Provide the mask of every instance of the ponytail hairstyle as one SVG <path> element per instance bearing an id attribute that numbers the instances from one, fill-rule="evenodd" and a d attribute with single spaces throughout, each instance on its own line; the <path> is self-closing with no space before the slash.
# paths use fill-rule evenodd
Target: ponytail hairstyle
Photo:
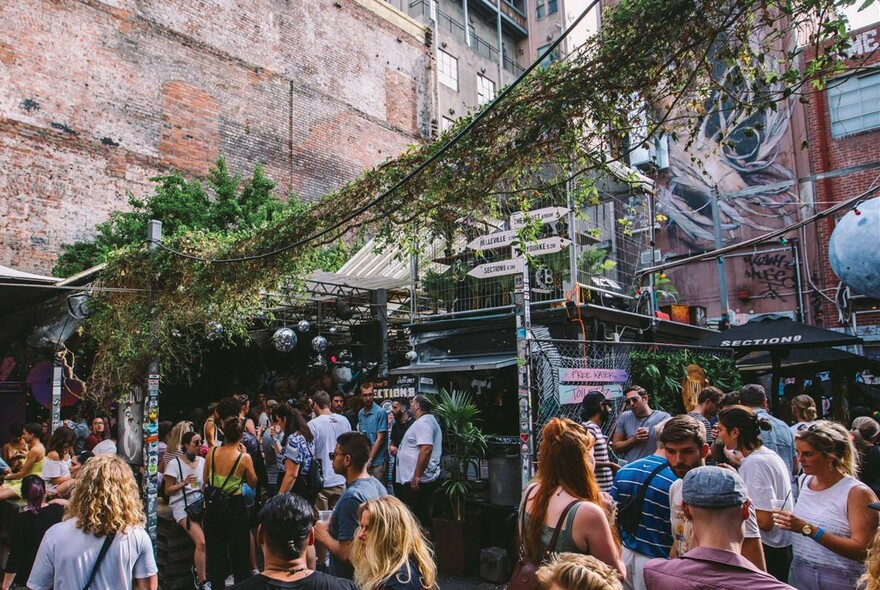
<path id="1" fill-rule="evenodd" d="M 228 418 L 223 422 L 224 444 L 232 444 L 236 445 L 241 441 L 244 431 L 245 421 L 237 415 Z"/>
<path id="2" fill-rule="evenodd" d="M 822 420 L 807 428 L 797 432 L 796 439 L 801 440 L 808 444 L 821 454 L 832 459 L 832 467 L 841 474 L 856 477 L 859 463 L 856 448 L 850 437 L 850 433 L 840 424 L 828 421 Z"/>
<path id="3" fill-rule="evenodd" d="M 741 405 L 726 407 L 718 414 L 719 422 L 729 431 L 735 428 L 739 430 L 737 444 L 738 450 L 755 450 L 761 448 L 764 444 L 760 436 L 761 431 L 767 431 L 771 430 L 771 424 L 767 419 L 759 417 L 751 408 Z"/>
<path id="4" fill-rule="evenodd" d="M 817 416 L 817 410 L 815 402 L 811 396 L 804 394 L 793 397 L 791 403 L 792 407 L 797 410 L 797 414 L 800 420 L 803 421 L 810 422 L 816 420 Z"/>
<path id="5" fill-rule="evenodd" d="M 854 419 L 852 425 L 851 435 L 857 451 L 860 465 L 865 463 L 867 455 L 874 443 L 874 440 L 880 432 L 880 424 L 872 418 L 865 416 L 861 416 Z"/>
<path id="6" fill-rule="evenodd" d="M 527 556 L 534 563 L 539 563 L 541 559 L 539 548 L 541 543 L 541 536 L 551 498 L 559 487 L 572 496 L 602 506 L 601 495 L 595 479 L 593 462 L 591 457 L 595 439 L 584 426 L 568 419 L 553 418 L 547 422 L 542 431 L 537 472 L 535 481 L 540 484 L 537 492 L 532 495 L 531 507 L 527 514 L 524 535 L 524 543 Z"/>
<path id="7" fill-rule="evenodd" d="M 41 508 L 46 494 L 45 483 L 41 476 L 32 474 L 23 478 L 21 488 L 21 496 L 27 503 L 25 510 L 38 514 Z"/>

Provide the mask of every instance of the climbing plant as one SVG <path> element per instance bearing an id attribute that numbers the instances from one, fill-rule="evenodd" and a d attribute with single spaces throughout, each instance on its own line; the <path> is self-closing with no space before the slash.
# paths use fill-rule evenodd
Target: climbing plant
<path id="1" fill-rule="evenodd" d="M 602 31 L 550 67 L 533 70 L 520 84 L 480 111 L 463 118 L 434 142 L 409 148 L 398 157 L 369 171 L 313 204 L 282 207 L 261 225 L 203 228 L 169 234 L 164 248 L 150 255 L 142 245 L 128 245 L 102 254 L 108 262 L 101 284 L 129 291 L 99 292 L 88 328 L 99 345 L 94 367 L 95 391 L 110 397 L 131 381 L 141 379 L 149 359 L 157 357 L 165 373 L 197 360 L 207 323 L 222 324 L 224 339 L 243 337 L 265 290 L 306 277 L 328 244 L 349 243 L 354 232 L 369 231 L 380 248 L 393 243 L 407 252 L 424 248 L 424 237 L 453 233 L 463 217 L 497 217 L 502 208 L 527 210 L 560 187 L 572 186 L 575 199 L 596 200 L 595 180 L 626 154 L 626 137 L 649 137 L 661 130 L 686 147 L 706 125 L 711 125 L 721 147 L 730 144 L 737 119 L 777 108 L 842 70 L 848 43 L 845 20 L 834 12 L 842 4 L 833 0 L 624 0 L 604 14 Z M 818 58 L 800 69 L 797 48 L 809 44 L 818 47 Z M 210 259 L 238 259 L 233 263 L 206 262 Z M 536 230 L 526 225 L 523 235 Z"/>

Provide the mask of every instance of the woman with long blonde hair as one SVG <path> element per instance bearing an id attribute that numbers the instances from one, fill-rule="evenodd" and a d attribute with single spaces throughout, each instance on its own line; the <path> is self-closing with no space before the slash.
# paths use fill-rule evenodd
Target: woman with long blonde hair
<path id="1" fill-rule="evenodd" d="M 538 580 L 544 590 L 622 590 L 622 586 L 617 577 L 615 570 L 592 556 L 572 553 L 557 554 L 546 564 L 537 571 Z"/>
<path id="2" fill-rule="evenodd" d="M 159 472 L 164 473 L 166 468 L 174 459 L 183 455 L 182 446 L 182 441 L 184 434 L 194 430 L 194 425 L 188 421 L 180 421 L 174 425 L 167 437 L 167 448 L 162 463 L 159 468 Z"/>
<path id="3" fill-rule="evenodd" d="M 555 552 L 568 552 L 592 555 L 616 570 L 621 579 L 625 578 L 625 568 L 620 555 L 620 545 L 611 528 L 610 518 L 594 476 L 594 462 L 592 453 L 594 438 L 584 426 L 567 419 L 554 418 L 547 423 L 542 431 L 537 474 L 531 485 L 525 489 L 522 509 L 525 513 L 525 527 L 521 534 L 526 556 L 530 562 L 540 565 L 558 523 L 568 505 L 575 503 L 565 516 L 555 547 Z"/>
<path id="4" fill-rule="evenodd" d="M 354 569 L 354 582 L 363 590 L 437 590 L 437 576 L 432 551 L 417 521 L 406 505 L 394 496 L 385 496 L 380 498 L 369 500 L 360 506 L 358 514 L 360 526 L 353 541 L 351 559 Z"/>
<path id="5" fill-rule="evenodd" d="M 52 588 L 59 590 L 84 588 L 92 575 L 91 588 L 133 588 L 138 590 L 155 589 L 157 585 L 157 569 L 149 536 L 144 529 L 145 517 L 139 491 L 129 466 L 119 456 L 94 456 L 81 468 L 63 521 L 46 532 L 39 549 L 27 586 L 35 590 Z"/>

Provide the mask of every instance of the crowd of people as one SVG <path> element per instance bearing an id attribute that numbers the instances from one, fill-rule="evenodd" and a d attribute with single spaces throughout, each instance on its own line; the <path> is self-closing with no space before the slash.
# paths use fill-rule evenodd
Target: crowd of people
<path id="1" fill-rule="evenodd" d="M 599 391 L 587 394 L 581 404 L 581 422 L 560 418 L 549 419 L 542 430 L 535 478 L 523 492 L 519 513 L 520 561 L 535 564 L 534 585 L 549 590 L 620 590 L 715 589 L 880 590 L 880 501 L 880 425 L 871 416 L 858 416 L 849 428 L 820 418 L 810 395 L 791 398 L 791 426 L 771 414 L 763 388 L 750 384 L 731 394 L 707 386 L 691 413 L 673 416 L 651 407 L 649 391 L 633 385 L 623 395 L 624 410 L 615 423 L 611 419 L 614 402 Z M 255 590 L 286 588 L 332 590 L 433 590 L 439 587 L 428 525 L 430 497 L 440 483 L 443 436 L 428 395 L 394 399 L 389 412 L 377 403 L 371 385 L 360 386 L 357 410 L 342 396 L 317 390 L 296 400 L 249 399 L 245 394 L 226 398 L 210 407 L 207 417 L 160 425 L 160 490 L 172 518 L 193 541 L 192 582 L 198 590 L 225 587 L 230 576 L 236 589 Z M 19 532 L 4 572 L 2 588 L 157 588 L 157 571 L 133 468 L 116 456 L 114 424 L 100 415 L 79 423 L 66 412 L 63 424 L 52 433 L 38 422 L 13 427 L 13 437 L 3 448 L 1 499 L 22 499 Z"/>
<path id="2" fill-rule="evenodd" d="M 790 401 L 794 424 L 789 425 L 768 412 L 768 400 L 761 385 L 749 385 L 728 395 L 710 386 L 701 391 L 695 411 L 673 417 L 651 408 L 649 392 L 635 385 L 624 392 L 625 409 L 616 425 L 608 423 L 610 405 L 601 392 L 586 394 L 581 405 L 582 425 L 567 419 L 552 419 L 543 427 L 536 480 L 523 494 L 521 538 L 524 559 L 539 566 L 538 581 L 551 590 L 681 590 L 686 589 L 831 590 L 880 589 L 880 503 L 877 498 L 877 449 L 880 427 L 872 417 L 858 416 L 850 428 L 819 418 L 811 396 L 796 396 Z M 617 465 L 608 465 L 603 425 L 612 432 L 610 448 L 626 457 Z M 556 541 L 556 557 L 543 551 L 551 537 Z M 608 492 L 604 492 L 609 470 L 614 472 Z"/>

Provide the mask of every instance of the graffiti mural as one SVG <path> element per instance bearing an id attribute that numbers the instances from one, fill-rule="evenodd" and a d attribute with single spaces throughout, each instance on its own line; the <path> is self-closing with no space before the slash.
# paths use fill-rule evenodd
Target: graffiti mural
<path id="1" fill-rule="evenodd" d="M 757 99 L 753 82 L 747 81 L 728 65 L 718 63 L 713 74 L 715 80 L 741 80 L 724 83 L 724 92 L 715 89 L 704 103 L 705 115 L 691 149 L 687 150 L 680 143 L 669 142 L 669 181 L 658 190 L 658 211 L 668 217 L 677 240 L 690 247 L 704 247 L 714 241 L 712 203 L 716 189 L 721 198 L 721 220 L 725 238 L 740 237 L 779 228 L 795 220 L 797 212 L 793 149 L 790 130 L 795 101 L 779 104 L 777 108 L 751 114 L 738 105 Z M 781 75 L 786 65 L 778 59 L 779 52 L 768 52 L 765 67 Z M 769 94 L 777 90 L 774 84 L 767 84 L 760 92 Z M 719 142 L 719 133 L 729 133 L 730 142 Z"/>

